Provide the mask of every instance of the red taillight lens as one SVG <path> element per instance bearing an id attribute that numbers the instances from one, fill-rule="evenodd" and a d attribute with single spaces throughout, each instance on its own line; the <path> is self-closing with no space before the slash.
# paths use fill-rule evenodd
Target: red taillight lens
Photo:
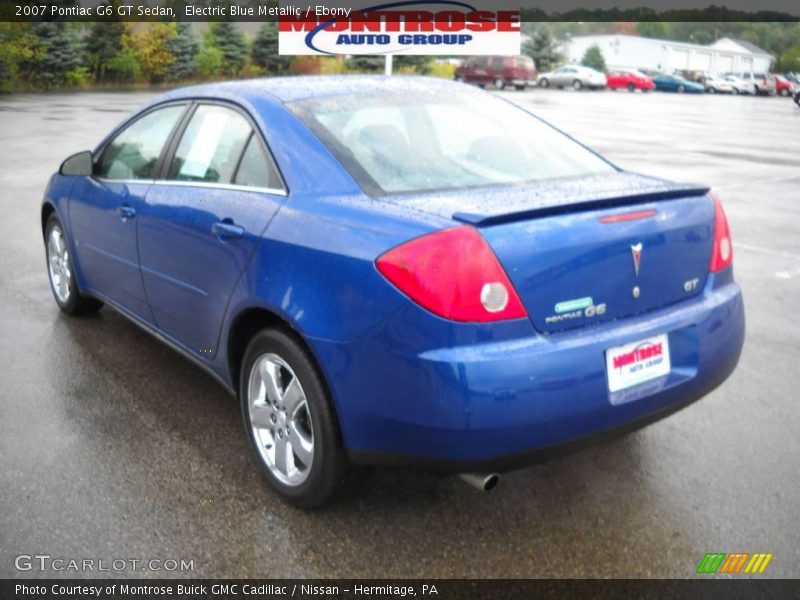
<path id="1" fill-rule="evenodd" d="M 710 271 L 715 272 L 719 271 L 731 265 L 733 260 L 733 250 L 728 222 L 721 203 L 716 197 L 713 197 L 715 208 L 714 236 L 712 254 L 710 265 Z"/>
<path id="2" fill-rule="evenodd" d="M 526 317 L 527 313 L 520 299 L 495 255 L 481 235 L 473 227 L 462 226 L 425 235 L 403 244 L 377 258 L 376 265 L 381 274 L 415 302 L 438 316 L 461 322 L 487 322 Z"/>

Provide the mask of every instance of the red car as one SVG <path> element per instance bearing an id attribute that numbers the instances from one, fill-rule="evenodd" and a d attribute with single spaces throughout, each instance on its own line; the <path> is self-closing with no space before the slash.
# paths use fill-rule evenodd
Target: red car
<path id="1" fill-rule="evenodd" d="M 523 90 L 530 85 L 535 85 L 537 74 L 534 60 L 526 56 L 478 56 L 467 59 L 455 72 L 455 80 L 463 82 L 476 84 L 482 87 L 491 86 L 499 90 L 511 85 L 518 90 Z"/>
<path id="2" fill-rule="evenodd" d="M 790 81 L 782 75 L 772 75 L 776 81 L 776 93 L 782 96 L 791 96 L 795 89 L 795 84 Z"/>
<path id="3" fill-rule="evenodd" d="M 626 89 L 631 92 L 639 89 L 645 92 L 652 90 L 655 87 L 652 79 L 644 73 L 634 70 L 615 70 L 607 72 L 607 87 L 614 90 L 621 89 Z"/>

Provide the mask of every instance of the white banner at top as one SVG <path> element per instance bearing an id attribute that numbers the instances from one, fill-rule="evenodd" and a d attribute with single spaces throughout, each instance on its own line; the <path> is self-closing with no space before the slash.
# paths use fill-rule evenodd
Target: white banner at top
<path id="1" fill-rule="evenodd" d="M 279 20 L 279 54 L 284 55 L 514 55 L 520 54 L 520 15 L 518 10 L 482 10 L 460 1 L 441 0 L 434 2 L 408 0 L 378 4 L 357 9 L 310 5 Z"/>

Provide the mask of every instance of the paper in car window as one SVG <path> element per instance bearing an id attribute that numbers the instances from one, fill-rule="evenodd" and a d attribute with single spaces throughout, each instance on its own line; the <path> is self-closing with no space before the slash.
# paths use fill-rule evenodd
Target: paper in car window
<path id="1" fill-rule="evenodd" d="M 180 172 L 181 176 L 204 179 L 208 170 L 223 133 L 229 121 L 229 116 L 223 112 L 211 112 L 204 115 L 197 134 Z"/>

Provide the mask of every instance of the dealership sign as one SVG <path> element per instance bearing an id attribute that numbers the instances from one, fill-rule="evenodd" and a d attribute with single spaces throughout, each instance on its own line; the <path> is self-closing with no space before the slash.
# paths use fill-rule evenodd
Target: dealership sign
<path id="1" fill-rule="evenodd" d="M 518 10 L 483 10 L 463 2 L 446 0 L 427 2 L 408 0 L 369 6 L 358 9 L 311 6 L 301 12 L 279 17 L 279 54 L 284 55 L 376 55 L 380 54 L 421 55 L 516 55 L 520 53 L 520 15 Z"/>

